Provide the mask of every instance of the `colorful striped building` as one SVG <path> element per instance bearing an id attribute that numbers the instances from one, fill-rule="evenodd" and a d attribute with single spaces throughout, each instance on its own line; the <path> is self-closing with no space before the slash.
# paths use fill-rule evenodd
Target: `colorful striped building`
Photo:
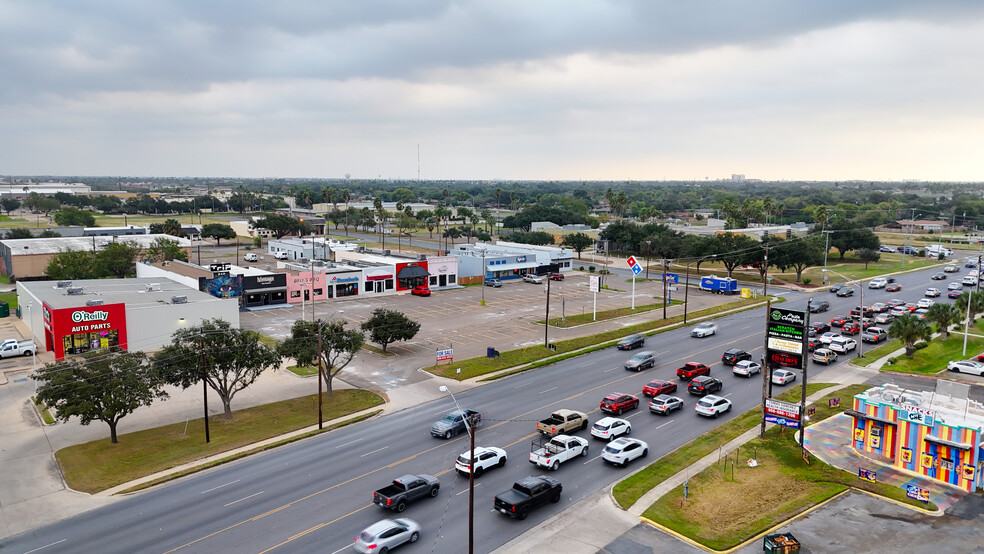
<path id="1" fill-rule="evenodd" d="M 965 385 L 941 381 L 937 391 L 932 392 L 907 390 L 892 384 L 875 387 L 855 396 L 853 400 L 853 408 L 845 411 L 854 418 L 853 446 L 856 450 L 888 460 L 896 467 L 943 482 L 970 492 L 984 486 L 984 432 L 984 404 L 967 398 Z"/>

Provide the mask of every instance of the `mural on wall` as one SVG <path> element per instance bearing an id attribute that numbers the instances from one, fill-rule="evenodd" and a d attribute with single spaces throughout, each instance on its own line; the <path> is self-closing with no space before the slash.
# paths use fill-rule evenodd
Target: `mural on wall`
<path id="1" fill-rule="evenodd" d="M 241 297 L 243 293 L 243 279 L 241 275 L 235 276 L 219 276 L 209 279 L 202 279 L 203 283 L 201 290 L 216 297 L 223 298 Z"/>

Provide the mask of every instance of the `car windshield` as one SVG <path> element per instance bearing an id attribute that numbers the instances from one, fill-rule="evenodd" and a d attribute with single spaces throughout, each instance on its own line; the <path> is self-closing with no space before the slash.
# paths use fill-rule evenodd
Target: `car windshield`
<path id="1" fill-rule="evenodd" d="M 453 424 L 458 417 L 458 413 L 450 413 L 443 417 L 438 423 Z"/>
<path id="2" fill-rule="evenodd" d="M 703 329 L 714 327 L 712 323 L 702 323 L 696 326 L 698 327 L 696 328 Z"/>
<path id="3" fill-rule="evenodd" d="M 648 356 L 649 355 L 645 353 L 642 353 L 632 356 L 631 360 L 640 361 L 645 360 Z"/>

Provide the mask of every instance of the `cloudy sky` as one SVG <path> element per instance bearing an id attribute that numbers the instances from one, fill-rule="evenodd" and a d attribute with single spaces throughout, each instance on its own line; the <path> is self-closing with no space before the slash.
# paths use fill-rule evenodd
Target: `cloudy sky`
<path id="1" fill-rule="evenodd" d="M 984 2 L 951 0 L 471 0 L 151 1 L 129 0 L 40 2 L 0 0 L 0 174 L 288 177 L 417 178 L 427 179 L 717 179 L 736 173 L 763 179 L 984 180 Z"/>

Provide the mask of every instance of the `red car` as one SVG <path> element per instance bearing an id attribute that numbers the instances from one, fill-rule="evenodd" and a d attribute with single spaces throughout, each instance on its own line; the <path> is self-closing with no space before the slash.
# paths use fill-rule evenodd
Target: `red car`
<path id="1" fill-rule="evenodd" d="M 637 408 L 640 402 L 639 398 L 634 395 L 622 393 L 613 393 L 608 395 L 601 401 L 600 406 L 601 411 L 607 412 L 619 415 L 625 411 Z"/>
<path id="2" fill-rule="evenodd" d="M 643 388 L 643 394 L 650 397 L 676 392 L 677 388 L 677 383 L 663 380 L 653 380 Z"/>
<path id="3" fill-rule="evenodd" d="M 411 295 L 424 296 L 431 296 L 431 290 L 425 285 L 418 285 L 411 290 Z"/>
<path id="4" fill-rule="evenodd" d="M 563 281 L 565 278 L 564 274 L 558 273 L 552 273 L 547 277 L 551 280 Z"/>
<path id="5" fill-rule="evenodd" d="M 892 283 L 892 284 L 887 285 L 884 290 L 887 292 L 893 292 L 900 291 L 902 286 L 896 283 Z"/>
<path id="6" fill-rule="evenodd" d="M 842 325 L 840 333 L 848 335 L 857 335 L 860 331 L 860 325 L 856 320 L 851 320 Z"/>

